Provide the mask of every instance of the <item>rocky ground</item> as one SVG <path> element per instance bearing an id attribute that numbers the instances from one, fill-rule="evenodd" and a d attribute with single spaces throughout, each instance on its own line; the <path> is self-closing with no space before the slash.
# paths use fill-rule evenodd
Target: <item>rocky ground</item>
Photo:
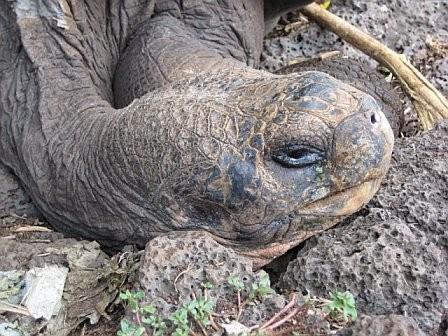
<path id="1" fill-rule="evenodd" d="M 230 335 L 232 330 L 289 335 L 293 330 L 310 335 L 448 335 L 448 176 L 448 122 L 442 123 L 433 131 L 420 134 L 410 103 L 404 99 L 406 124 L 400 133 L 409 136 L 397 139 L 391 169 L 378 195 L 362 210 L 336 227 L 311 239 L 299 248 L 266 268 L 277 292 L 269 291 L 270 283 L 264 271 L 253 272 L 251 263 L 213 241 L 205 234 L 192 233 L 180 236 L 174 234 L 151 241 L 144 252 L 137 253 L 129 249 L 113 257 L 106 255 L 95 243 L 64 238 L 62 234 L 53 232 L 34 219 L 39 214 L 13 176 L 0 166 L 0 256 L 0 322 L 0 335 L 15 336 L 40 329 L 45 335 L 114 335 L 123 314 L 135 322 L 137 315 L 128 308 L 124 314 L 120 304 L 108 306 L 116 297 L 119 291 L 146 292 L 144 297 L 135 299 L 140 307 L 154 306 L 153 310 L 145 312 L 156 328 L 164 329 L 158 317 L 177 316 L 177 327 L 182 328 L 182 314 L 196 314 L 199 322 L 190 326 L 195 334 L 220 334 L 213 329 L 222 324 Z M 405 54 L 447 96 L 448 90 L 448 3 L 444 1 L 425 1 L 395 0 L 389 1 L 333 0 L 332 11 L 364 29 L 394 49 Z M 376 68 L 376 64 L 332 34 L 294 14 L 282 19 L 281 24 L 270 38 L 266 39 L 262 66 L 270 71 L 328 51 L 341 50 L 343 54 L 363 61 Z M 354 295 L 360 316 L 354 324 L 347 324 L 341 314 L 332 316 L 323 307 L 328 304 L 329 293 L 348 291 Z M 35 312 L 37 320 L 17 310 L 22 305 Z M 39 297 L 44 297 L 52 303 L 52 307 L 43 310 Z M 199 313 L 214 310 L 208 324 Z M 65 288 L 63 293 L 57 285 L 65 278 Z M 94 326 L 80 323 L 85 320 L 93 322 L 101 321 Z M 8 216 L 12 212 L 29 218 Z M 136 260 L 142 256 L 138 272 Z M 45 318 L 49 313 L 52 317 L 48 323 Z M 129 303 L 133 300 L 122 298 Z"/>
<path id="2" fill-rule="evenodd" d="M 376 1 L 356 0 L 333 0 L 331 11 L 373 36 L 395 51 L 404 55 L 446 96 L 448 95 L 448 21 L 448 1 L 442 1 L 380 0 Z M 335 51 L 341 51 L 342 55 L 365 62 L 372 68 L 377 68 L 378 63 L 342 40 L 333 33 L 323 29 L 314 23 L 310 23 L 302 16 L 291 14 L 281 21 L 282 25 L 278 26 L 273 38 L 266 39 L 263 52 L 261 66 L 270 71 L 276 71 L 283 67 L 320 54 Z M 418 134 L 417 118 L 407 97 L 403 97 L 405 104 L 406 124 L 402 131 L 407 136 Z"/>

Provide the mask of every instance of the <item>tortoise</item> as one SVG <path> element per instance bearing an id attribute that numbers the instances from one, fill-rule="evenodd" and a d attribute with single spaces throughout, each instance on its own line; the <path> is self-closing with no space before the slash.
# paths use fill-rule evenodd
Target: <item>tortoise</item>
<path id="1" fill-rule="evenodd" d="M 17 0 L 0 2 L 0 104 L 0 160 L 16 174 L 37 207 L 52 226 L 61 232 L 96 240 L 114 249 L 130 243 L 142 246 L 151 238 L 173 231 L 205 230 L 219 242 L 254 260 L 257 265 L 262 265 L 309 237 L 332 226 L 346 216 L 360 209 L 377 191 L 389 165 L 394 139 L 392 130 L 378 102 L 371 96 L 322 72 L 313 71 L 285 74 L 274 74 L 258 69 L 265 24 L 285 11 L 302 6 L 311 1 L 227 0 L 116 0 L 98 1 L 76 0 Z"/>

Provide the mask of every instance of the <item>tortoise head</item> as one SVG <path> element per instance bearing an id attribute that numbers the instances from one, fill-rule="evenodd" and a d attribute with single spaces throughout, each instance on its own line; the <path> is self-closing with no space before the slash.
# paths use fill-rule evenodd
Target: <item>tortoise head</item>
<path id="1" fill-rule="evenodd" d="M 234 246 L 244 254 L 267 260 L 281 253 L 312 235 L 333 225 L 344 217 L 355 212 L 368 202 L 378 189 L 389 165 L 393 144 L 393 134 L 388 122 L 374 98 L 321 72 L 306 72 L 283 76 L 265 75 L 262 79 L 246 80 L 237 79 L 223 82 L 217 88 L 224 93 L 212 95 L 215 103 L 213 110 L 207 113 L 209 135 L 199 144 L 200 148 L 216 149 L 215 153 L 209 155 L 208 169 L 192 173 L 199 186 L 199 193 L 191 193 L 182 202 L 194 227 L 201 226 L 215 235 L 221 241 Z M 219 96 L 224 96 L 225 106 L 219 104 Z"/>

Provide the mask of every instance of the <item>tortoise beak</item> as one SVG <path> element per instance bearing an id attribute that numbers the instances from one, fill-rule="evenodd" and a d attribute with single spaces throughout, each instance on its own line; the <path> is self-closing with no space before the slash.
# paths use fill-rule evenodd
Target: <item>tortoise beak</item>
<path id="1" fill-rule="evenodd" d="M 390 163 L 394 140 L 393 132 L 385 116 L 378 107 L 370 106 L 361 109 L 356 113 L 349 116 L 340 122 L 334 132 L 333 144 L 331 152 L 331 160 L 332 164 L 330 168 L 331 187 L 332 193 L 307 205 L 298 212 L 303 215 L 313 215 L 334 217 L 350 215 L 358 210 L 372 198 L 379 188 L 382 180 L 387 172 Z"/>
<path id="2" fill-rule="evenodd" d="M 337 217 L 347 216 L 359 210 L 363 206 L 372 198 L 379 188 L 381 183 L 382 178 L 377 178 L 362 183 L 354 187 L 349 188 L 342 191 L 339 191 L 309 204 L 297 212 L 299 215 L 308 216 L 314 216 Z"/>

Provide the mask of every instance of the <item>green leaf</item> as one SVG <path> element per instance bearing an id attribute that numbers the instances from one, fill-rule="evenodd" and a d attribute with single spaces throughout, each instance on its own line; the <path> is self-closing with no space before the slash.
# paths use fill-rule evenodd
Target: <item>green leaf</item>
<path id="1" fill-rule="evenodd" d="M 117 332 L 117 336 L 140 336 L 144 333 L 145 329 L 142 327 L 135 324 L 131 322 L 126 319 L 122 319 L 120 323 L 120 330 Z"/>
<path id="2" fill-rule="evenodd" d="M 213 312 L 214 308 L 214 303 L 210 300 L 203 298 L 199 298 L 190 302 L 186 305 L 189 313 L 190 313 L 195 320 L 201 323 L 206 326 L 210 324 L 209 317 L 209 315 Z"/>
<path id="3" fill-rule="evenodd" d="M 150 326 L 154 326 L 153 325 L 155 322 L 155 316 L 152 315 L 148 317 L 142 317 L 142 323 L 146 324 Z"/>
<path id="4" fill-rule="evenodd" d="M 140 326 L 141 327 L 137 327 L 133 335 L 137 336 L 141 336 L 145 331 L 145 328 Z"/>
<path id="5" fill-rule="evenodd" d="M 125 333 L 130 331 L 131 329 L 131 323 L 126 319 L 122 319 L 120 323 L 120 327 L 121 329 L 120 331 Z"/>
<path id="6" fill-rule="evenodd" d="M 156 310 L 155 306 L 151 304 L 151 305 L 144 306 L 142 309 L 142 312 L 148 314 L 153 314 L 157 311 Z"/>
<path id="7" fill-rule="evenodd" d="M 320 4 L 321 7 L 325 9 L 328 9 L 329 8 L 331 4 L 331 0 L 325 0 L 324 2 Z"/>
<path id="8" fill-rule="evenodd" d="M 239 291 L 243 290 L 244 288 L 244 283 L 236 276 L 230 276 L 227 281 L 228 283 L 234 290 Z"/>
<path id="9" fill-rule="evenodd" d="M 324 308 L 330 315 L 337 318 L 337 314 L 342 314 L 343 320 L 347 321 L 350 316 L 352 320 L 356 320 L 357 316 L 357 312 L 355 304 L 355 300 L 353 296 L 350 292 L 347 291 L 343 293 L 337 292 L 333 294 L 331 292 L 331 300 Z"/>
<path id="10" fill-rule="evenodd" d="M 163 326 L 160 326 L 155 329 L 153 333 L 153 336 L 163 336 L 165 332 L 166 328 L 166 326 L 163 322 Z"/>
<path id="11" fill-rule="evenodd" d="M 128 300 L 128 304 L 130 308 L 133 313 L 137 313 L 139 309 L 138 302 L 132 298 Z"/>
<path id="12" fill-rule="evenodd" d="M 270 280 L 268 274 L 263 272 L 260 276 L 260 278 L 259 282 L 251 284 L 251 291 L 249 294 L 249 300 L 253 300 L 258 297 L 258 298 L 262 299 L 272 293 L 272 289 L 270 287 Z"/>
<path id="13" fill-rule="evenodd" d="M 208 282 L 201 282 L 201 287 L 205 288 L 206 289 L 211 289 L 213 287 L 212 283 L 211 283 L 207 281 Z"/>
<path id="14" fill-rule="evenodd" d="M 267 273 L 262 273 L 260 277 L 259 286 L 262 287 L 270 287 L 270 281 L 269 277 Z"/>
<path id="15" fill-rule="evenodd" d="M 174 336 L 188 336 L 189 332 L 189 329 L 176 328 L 173 334 L 171 335 Z"/>
<path id="16" fill-rule="evenodd" d="M 119 297 L 122 301 L 127 301 L 128 299 L 131 295 L 131 294 L 128 290 L 125 292 L 120 292 Z"/>
<path id="17" fill-rule="evenodd" d="M 170 317 L 169 319 L 177 326 L 183 326 L 188 325 L 188 310 L 184 307 L 177 309 Z"/>
<path id="18" fill-rule="evenodd" d="M 138 291 L 133 294 L 133 295 L 136 300 L 142 300 L 145 296 L 145 292 L 143 291 Z"/>

